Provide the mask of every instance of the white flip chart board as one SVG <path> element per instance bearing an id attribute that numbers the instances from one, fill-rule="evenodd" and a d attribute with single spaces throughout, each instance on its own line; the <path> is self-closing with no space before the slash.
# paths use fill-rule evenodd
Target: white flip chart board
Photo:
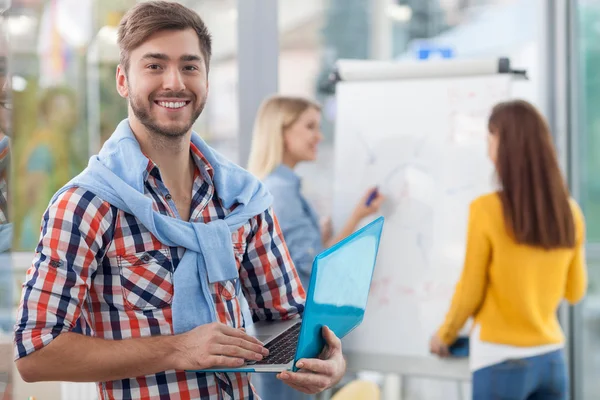
<path id="1" fill-rule="evenodd" d="M 409 78 L 389 78 L 390 65 L 385 79 L 351 79 L 338 82 L 336 92 L 337 103 L 333 213 L 334 228 L 339 229 L 360 197 L 370 186 L 377 185 L 388 200 L 381 212 L 387 218 L 364 322 L 344 340 L 345 351 L 415 357 L 429 357 L 428 341 L 443 320 L 463 265 L 469 204 L 477 196 L 496 189 L 492 165 L 487 156 L 487 120 L 493 106 L 498 102 L 510 99 L 514 73 L 485 72 L 444 77 L 444 72 L 416 78 L 413 67 Z M 352 62 L 354 76 L 368 76 L 369 62 L 364 62 L 362 68 Z"/>

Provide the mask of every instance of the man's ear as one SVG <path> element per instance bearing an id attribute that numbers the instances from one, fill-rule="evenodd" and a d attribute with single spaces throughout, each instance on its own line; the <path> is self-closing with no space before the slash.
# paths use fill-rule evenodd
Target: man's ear
<path id="1" fill-rule="evenodd" d="M 121 97 L 126 98 L 128 98 L 129 93 L 128 84 L 124 68 L 119 64 L 117 67 L 116 72 L 116 86 L 117 90 Z"/>

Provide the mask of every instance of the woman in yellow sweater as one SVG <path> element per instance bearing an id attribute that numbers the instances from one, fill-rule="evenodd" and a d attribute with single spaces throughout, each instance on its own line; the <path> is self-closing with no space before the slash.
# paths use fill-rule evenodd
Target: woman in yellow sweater
<path id="1" fill-rule="evenodd" d="M 585 227 L 582 211 L 571 198 L 560 170 L 548 126 L 538 111 L 526 101 L 513 101 L 497 104 L 489 118 L 488 154 L 495 167 L 501 190 L 478 198 L 471 202 L 464 267 L 445 321 L 430 342 L 431 353 L 447 357 L 448 349 L 469 317 L 475 318 L 470 338 L 470 362 L 473 375 L 473 399 L 556 400 L 567 399 L 569 386 L 563 349 L 564 336 L 557 318 L 557 310 L 563 298 L 573 305 L 585 295 L 587 279 L 584 251 Z"/>

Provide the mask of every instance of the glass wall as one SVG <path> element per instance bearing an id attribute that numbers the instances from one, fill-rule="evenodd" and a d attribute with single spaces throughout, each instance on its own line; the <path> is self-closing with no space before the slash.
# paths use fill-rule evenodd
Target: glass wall
<path id="1" fill-rule="evenodd" d="M 577 345 L 582 350 L 577 354 L 582 358 L 575 361 L 582 374 L 582 394 L 584 400 L 597 399 L 600 392 L 600 382 L 597 378 L 600 370 L 600 176 L 600 122 L 600 111 L 597 107 L 600 102 L 600 79 L 598 73 L 600 69 L 600 3 L 596 1 L 576 0 L 573 55 L 576 60 L 574 73 L 576 86 L 572 92 L 576 94 L 574 116 L 578 130 L 570 133 L 577 136 L 577 145 L 573 153 L 576 174 L 573 178 L 579 190 L 575 194 L 579 200 L 586 218 L 589 284 L 587 296 L 576 311 L 583 322 L 572 327 L 576 330 L 574 337 L 583 341 Z"/>
<path id="2" fill-rule="evenodd" d="M 14 183 L 11 195 L 14 226 L 13 247 L 16 273 L 7 284 L 11 289 L 10 293 L 0 279 L 0 328 L 12 331 L 14 307 L 18 301 L 21 284 L 39 239 L 41 217 L 52 195 L 71 178 L 85 167 L 90 156 L 98 151 L 122 119 L 127 118 L 127 102 L 116 92 L 115 73 L 119 60 L 117 41 L 118 24 L 125 12 L 135 4 L 137 0 L 12 0 L 5 24 L 10 40 L 11 69 L 15 72 L 11 80 L 13 111 L 11 122 L 14 143 L 12 156 Z M 180 0 L 183 4 L 197 11 L 213 35 L 213 55 L 210 72 L 210 94 L 204 111 L 193 128 L 208 142 L 233 160 L 237 158 L 238 108 L 237 97 L 237 8 L 235 0 Z M 26 384 L 20 381 L 16 383 L 14 398 L 29 398 L 60 399 L 59 383 Z M 3 134 L 0 134 L 0 194 L 4 188 Z M 2 246 L 3 195 L 0 195 L 0 255 Z M 4 102 L 4 90 L 0 96 L 0 118 L 11 102 Z M 0 45 L 0 72 L 4 71 L 3 59 L 8 46 Z M 3 310 L 6 294 L 11 293 L 6 318 Z M 0 77 L 0 88 L 7 88 L 3 81 Z M 0 0 L 0 9 L 8 1 Z"/>
<path id="3" fill-rule="evenodd" d="M 37 244 L 41 216 L 52 194 L 85 166 L 89 156 L 97 151 L 119 122 L 128 115 L 126 103 L 116 92 L 114 77 L 119 55 L 116 38 L 118 24 L 125 11 L 135 4 L 136 0 L 84 0 L 75 2 L 67 0 L 14 0 L 8 16 L 8 23 L 12 44 L 12 56 L 15 70 L 14 83 L 15 177 L 19 183 L 15 189 L 15 235 L 14 244 L 17 251 L 32 252 Z M 211 95 L 206 110 L 195 126 L 196 130 L 228 155 L 236 157 L 237 111 L 236 12 L 235 1 L 189 1 L 181 1 L 199 12 L 215 37 L 211 76 Z"/>
<path id="4" fill-rule="evenodd" d="M 304 181 L 305 191 L 323 214 L 330 214 L 332 191 L 332 162 L 335 116 L 335 87 L 330 78 L 337 59 L 414 59 L 448 57 L 509 56 L 513 65 L 526 65 L 530 77 L 537 82 L 541 82 L 543 65 L 539 62 L 541 56 L 539 34 L 543 12 L 540 12 L 540 1 L 512 0 L 473 0 L 469 1 L 439 0 L 309 0 L 300 2 L 279 1 L 280 49 L 280 68 L 279 91 L 283 94 L 305 95 L 318 101 L 323 105 L 322 126 L 325 137 L 317 164 L 299 166 L 300 174 L 311 178 Z M 540 96 L 535 92 L 518 94 L 536 103 Z M 426 48 L 447 47 L 448 53 L 434 52 L 426 55 Z"/>
<path id="5" fill-rule="evenodd" d="M 18 71 L 13 77 L 14 109 L 13 118 L 14 136 L 15 180 L 20 183 L 15 186 L 14 199 L 15 233 L 14 244 L 16 250 L 33 250 L 37 244 L 41 216 L 51 195 L 83 167 L 87 158 L 86 111 L 85 50 L 91 39 L 93 27 L 91 2 L 81 1 L 75 6 L 57 1 L 15 1 L 9 11 L 8 22 L 14 71 Z"/>
<path id="6" fill-rule="evenodd" d="M 12 108 L 11 95 L 10 91 L 11 85 L 9 70 L 7 24 L 4 12 L 8 6 L 8 2 L 0 0 L 0 398 L 12 398 L 12 387 L 11 383 L 12 369 L 12 326 L 14 322 L 13 313 L 14 293 L 10 251 L 12 240 L 12 219 L 10 206 L 11 192 L 10 187 L 13 182 L 10 178 L 11 148 L 11 126 L 10 115 Z"/>
<path id="7" fill-rule="evenodd" d="M 512 95 L 528 99 L 543 109 L 545 105 L 544 89 L 547 85 L 545 73 L 544 28 L 547 2 L 528 0 L 490 0 L 468 1 L 438 0 L 348 0 L 304 1 L 299 4 L 281 0 L 279 4 L 280 46 L 280 62 L 279 90 L 281 94 L 306 96 L 318 100 L 323 107 L 322 124 L 325 140 L 320 144 L 318 162 L 301 165 L 296 169 L 303 178 L 303 190 L 322 217 L 330 215 L 333 195 L 333 157 L 335 141 L 335 84 L 330 78 L 338 59 L 414 60 L 446 57 L 453 58 L 482 57 L 510 57 L 512 65 L 527 69 L 530 80 L 529 89 Z M 405 394 L 410 398 L 454 398 L 456 385 L 417 379 L 404 383 Z"/>
<path id="8" fill-rule="evenodd" d="M 2 214 L 10 216 L 14 224 L 13 249 L 26 254 L 15 258 L 22 261 L 20 275 L 12 279 L 15 297 L 39 235 L 40 218 L 52 194 L 85 166 L 89 155 L 97 151 L 116 126 L 127 114 L 126 102 L 116 92 L 114 78 L 118 57 L 116 34 L 119 19 L 137 0 L 13 0 L 4 25 L 11 39 L 12 79 L 0 83 L 0 160 L 0 258 L 2 254 Z M 279 4 L 279 93 L 312 97 L 322 103 L 324 139 L 317 163 L 300 166 L 299 173 L 304 176 L 304 190 L 322 216 L 331 215 L 335 119 L 335 85 L 330 78 L 337 59 L 418 59 L 428 57 L 510 56 L 515 65 L 526 67 L 536 88 L 529 99 L 543 107 L 544 65 L 543 36 L 544 0 L 280 0 Z M 577 54 L 579 81 L 577 117 L 579 123 L 577 193 L 587 218 L 590 280 L 589 294 L 581 307 L 583 348 L 581 363 L 584 371 L 584 399 L 594 399 L 600 392 L 600 381 L 594 377 L 600 369 L 600 223 L 600 174 L 600 113 L 595 108 L 600 102 L 600 80 L 596 71 L 600 70 L 600 2 L 593 0 L 577 0 Z M 179 0 L 198 11 L 213 34 L 214 47 L 210 73 L 209 101 L 195 128 L 207 141 L 234 161 L 238 159 L 238 99 L 237 14 L 236 0 Z M 3 207 L 4 178 L 8 177 L 2 144 L 7 132 L 12 132 L 12 205 L 10 215 Z M 4 330 L 2 309 L 7 301 L 14 305 L 15 299 L 0 281 L 0 326 Z M 449 54 L 427 54 L 426 48 L 446 47 Z M 0 44 L 0 74 L 5 70 L 3 60 L 7 47 Z M 422 385 L 411 389 L 415 398 L 423 394 Z M 29 389 L 14 397 L 24 398 L 36 394 Z M 6 118 L 8 108 L 14 109 L 11 121 Z M 424 394 L 430 398 L 441 395 L 438 391 Z M 37 398 L 47 397 L 42 390 Z"/>

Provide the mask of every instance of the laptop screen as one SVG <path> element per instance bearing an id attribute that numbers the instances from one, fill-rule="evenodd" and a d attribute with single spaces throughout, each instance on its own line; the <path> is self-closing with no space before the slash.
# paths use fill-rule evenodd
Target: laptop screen
<path id="1" fill-rule="evenodd" d="M 325 324 L 341 339 L 362 322 L 367 304 L 374 269 L 384 222 L 384 218 L 380 217 L 329 249 L 318 255 L 314 260 L 296 356 L 295 359 L 317 357 L 324 345 L 321 330 Z"/>

